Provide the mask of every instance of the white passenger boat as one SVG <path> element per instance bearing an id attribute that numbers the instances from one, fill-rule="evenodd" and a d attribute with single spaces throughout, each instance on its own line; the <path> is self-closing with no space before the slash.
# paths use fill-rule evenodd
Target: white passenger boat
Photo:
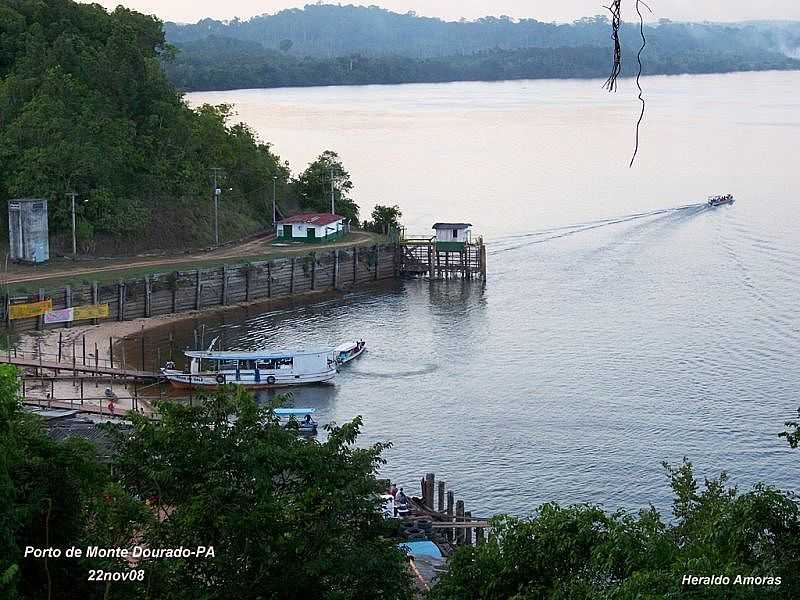
<path id="1" fill-rule="evenodd" d="M 709 196 L 708 201 L 708 206 L 713 207 L 719 206 L 725 204 L 733 204 L 735 200 L 733 194 L 724 194 L 726 195 Z"/>
<path id="2" fill-rule="evenodd" d="M 365 350 L 365 343 L 363 339 L 358 341 L 349 342 L 338 346 L 335 350 L 335 358 L 337 363 L 341 365 L 346 363 L 360 356 Z"/>
<path id="3" fill-rule="evenodd" d="M 210 388 L 231 383 L 250 388 L 271 388 L 301 385 L 332 381 L 336 375 L 336 363 L 333 350 L 328 349 L 305 351 L 277 352 L 197 351 L 187 351 L 188 367 L 183 371 L 177 370 L 173 363 L 168 363 L 160 372 L 175 388 Z"/>

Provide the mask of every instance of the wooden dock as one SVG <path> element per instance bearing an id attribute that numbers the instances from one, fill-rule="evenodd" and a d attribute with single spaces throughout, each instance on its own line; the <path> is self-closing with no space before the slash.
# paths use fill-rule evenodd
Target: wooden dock
<path id="1" fill-rule="evenodd" d="M 466 511 L 464 501 L 455 499 L 455 491 L 447 490 L 445 481 L 436 481 L 434 473 L 428 473 L 420 480 L 421 496 L 410 497 L 409 513 L 402 517 L 402 535 L 409 541 L 428 539 L 434 541 L 446 557 L 451 555 L 455 547 L 465 545 L 480 545 L 486 542 L 492 529 L 488 519 L 473 516 L 471 511 Z"/>
<path id="2" fill-rule="evenodd" d="M 464 244 L 462 249 L 456 250 L 447 249 L 433 239 L 404 239 L 400 241 L 399 248 L 399 269 L 402 274 L 417 276 L 427 276 L 432 279 L 446 279 L 454 277 L 460 277 L 465 279 L 480 278 L 486 278 L 486 251 L 482 239 L 478 238 L 477 242 Z"/>
<path id="3" fill-rule="evenodd" d="M 159 373 L 155 372 L 99 365 L 82 364 L 78 362 L 69 363 L 53 361 L 46 361 L 39 359 L 31 358 L 11 357 L 0 355 L 0 364 L 10 364 L 25 369 L 34 369 L 40 372 L 46 370 L 56 373 L 67 372 L 132 379 L 152 379 L 157 380 L 162 377 Z"/>

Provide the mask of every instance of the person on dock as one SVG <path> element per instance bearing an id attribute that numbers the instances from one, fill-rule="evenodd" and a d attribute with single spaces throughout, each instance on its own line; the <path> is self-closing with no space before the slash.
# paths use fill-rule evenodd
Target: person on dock
<path id="1" fill-rule="evenodd" d="M 402 486 L 398 491 L 395 499 L 399 509 L 407 508 L 408 504 L 408 499 L 404 492 Z"/>
<path id="2" fill-rule="evenodd" d="M 398 489 L 394 483 L 392 483 L 389 490 L 389 494 L 395 499 L 398 493 Z"/>

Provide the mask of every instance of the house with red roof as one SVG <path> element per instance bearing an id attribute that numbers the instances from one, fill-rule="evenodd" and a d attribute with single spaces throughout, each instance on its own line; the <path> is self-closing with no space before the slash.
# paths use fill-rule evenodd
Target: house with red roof
<path id="1" fill-rule="evenodd" d="M 311 242 L 325 242 L 342 238 L 349 230 L 349 224 L 346 218 L 340 215 L 329 213 L 300 213 L 277 222 L 276 241 L 288 242 L 292 241 Z"/>

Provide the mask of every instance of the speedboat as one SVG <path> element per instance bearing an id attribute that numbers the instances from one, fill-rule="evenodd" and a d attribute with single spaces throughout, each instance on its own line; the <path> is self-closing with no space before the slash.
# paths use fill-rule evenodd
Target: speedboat
<path id="1" fill-rule="evenodd" d="M 161 371 L 162 376 L 175 388 L 212 388 L 230 383 L 256 389 L 292 386 L 332 381 L 335 377 L 337 364 L 331 349 L 320 350 L 275 352 L 202 351 L 187 351 L 188 366 L 185 371 L 178 370 L 173 363 L 168 363 Z"/>
<path id="2" fill-rule="evenodd" d="M 345 343 L 335 348 L 334 353 L 337 364 L 342 365 L 347 363 L 361 355 L 365 350 L 365 342 L 362 338 L 362 340 Z"/>
<path id="3" fill-rule="evenodd" d="M 709 196 L 707 202 L 708 206 L 713 207 L 719 206 L 725 204 L 733 204 L 735 200 L 733 194 L 727 194 L 725 195 Z"/>

